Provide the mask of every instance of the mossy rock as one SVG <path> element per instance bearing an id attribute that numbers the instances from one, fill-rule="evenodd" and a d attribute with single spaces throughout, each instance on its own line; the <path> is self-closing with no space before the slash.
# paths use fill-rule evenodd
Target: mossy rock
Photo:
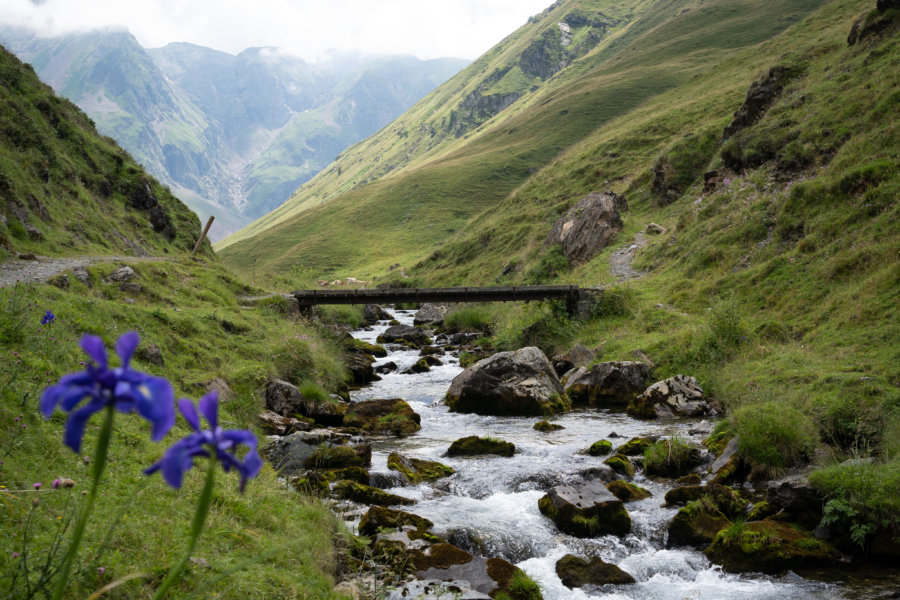
<path id="1" fill-rule="evenodd" d="M 667 543 L 668 547 L 679 546 L 707 547 L 712 542 L 720 531 L 731 525 L 731 521 L 721 512 L 713 500 L 705 497 L 698 500 L 690 502 L 680 509 L 668 526 L 668 536 Z"/>
<path id="2" fill-rule="evenodd" d="M 473 555 L 449 543 L 439 543 L 431 546 L 424 552 L 415 550 L 410 553 L 414 569 L 417 571 L 425 571 L 431 568 L 443 569 L 447 569 L 455 565 L 465 564 L 472 561 Z"/>
<path id="3" fill-rule="evenodd" d="M 370 343 L 365 341 L 353 338 L 347 340 L 348 345 L 357 350 L 371 355 L 375 357 L 382 358 L 387 356 L 387 350 L 383 345 Z"/>
<path id="4" fill-rule="evenodd" d="M 645 450 L 651 446 L 654 442 L 653 440 L 643 437 L 634 437 L 618 448 L 617 453 L 629 456 L 634 456 L 643 455 Z"/>
<path id="5" fill-rule="evenodd" d="M 363 504 L 384 506 L 397 505 L 408 505 L 416 503 L 410 499 L 386 492 L 377 488 L 348 480 L 341 480 L 334 484 L 332 491 L 333 497 L 354 501 Z"/>
<path id="6" fill-rule="evenodd" d="M 312 471 L 305 476 L 292 478 L 289 482 L 295 490 L 303 495 L 324 497 L 329 493 L 329 481 L 323 477 L 318 472 Z"/>
<path id="7" fill-rule="evenodd" d="M 362 516 L 358 528 L 361 535 L 372 536 L 382 529 L 397 529 L 404 526 L 411 526 L 420 531 L 427 531 L 434 526 L 432 521 L 414 514 L 399 510 L 377 506 L 370 507 L 366 513 Z"/>
<path id="8" fill-rule="evenodd" d="M 624 502 L 643 500 L 652 496 L 650 491 L 633 483 L 618 480 L 607 484 L 607 489 Z"/>
<path id="9" fill-rule="evenodd" d="M 419 359 L 412 365 L 408 369 L 409 373 L 424 373 L 430 371 L 430 367 L 429 363 L 425 357 Z"/>
<path id="10" fill-rule="evenodd" d="M 349 467 L 361 467 L 366 466 L 370 463 L 370 458 L 362 455 L 357 450 L 352 447 L 346 446 L 326 446 L 324 445 L 319 447 L 306 459 L 305 464 L 307 468 L 324 469 L 337 469 Z"/>
<path id="11" fill-rule="evenodd" d="M 702 483 L 702 479 L 700 475 L 696 473 L 692 473 L 679 477 L 675 482 L 680 486 L 690 486 L 699 485 Z"/>
<path id="12" fill-rule="evenodd" d="M 441 463 L 422 459 L 405 457 L 396 452 L 392 452 L 389 456 L 387 461 L 387 465 L 389 469 L 400 472 L 409 483 L 416 484 L 426 481 L 434 481 L 438 479 L 452 475 L 456 472 L 450 467 Z"/>
<path id="13" fill-rule="evenodd" d="M 618 585 L 635 583 L 635 579 L 630 575 L 615 565 L 607 563 L 597 557 L 586 559 L 572 554 L 568 554 L 556 563 L 556 572 L 564 585 L 571 589 L 589 584 L 598 586 L 607 584 Z"/>
<path id="14" fill-rule="evenodd" d="M 656 403 L 653 399 L 646 395 L 642 395 L 630 400 L 626 408 L 626 413 L 634 419 L 651 420 L 658 418 L 655 407 Z"/>
<path id="15" fill-rule="evenodd" d="M 725 430 L 723 431 L 715 431 L 702 441 L 702 445 L 708 449 L 713 454 L 717 457 L 721 455 L 730 441 L 734 436 L 730 431 Z"/>
<path id="16" fill-rule="evenodd" d="M 725 515 L 730 518 L 742 518 L 746 513 L 748 502 L 730 488 L 714 483 L 704 486 L 681 486 L 668 491 L 665 496 L 666 504 L 670 506 L 682 504 L 699 500 L 703 498 L 713 504 Z"/>
<path id="17" fill-rule="evenodd" d="M 628 457 L 621 454 L 616 454 L 604 461 L 604 465 L 605 463 L 618 473 L 629 478 L 633 478 L 635 473 L 635 469 Z"/>
<path id="18" fill-rule="evenodd" d="M 400 437 L 411 435 L 421 429 L 421 418 L 403 399 L 386 399 L 370 400 L 353 403 L 344 415 L 343 426 L 351 428 L 357 428 L 365 432 L 391 434 Z"/>
<path id="19" fill-rule="evenodd" d="M 457 440 L 453 442 L 447 452 L 447 456 L 469 456 L 488 455 L 492 454 L 507 457 L 511 457 L 515 452 L 515 445 L 506 441 L 490 438 L 483 438 L 476 436 L 468 436 Z"/>
<path id="20" fill-rule="evenodd" d="M 552 432 L 565 429 L 565 427 L 561 425 L 550 422 L 546 420 L 541 420 L 534 424 L 533 429 L 540 432 Z"/>
<path id="21" fill-rule="evenodd" d="M 367 485 L 369 484 L 369 474 L 367 470 L 361 467 L 355 466 L 339 469 L 335 469 L 320 471 L 321 477 L 330 483 L 331 482 L 342 480 L 348 480 Z"/>
<path id="22" fill-rule="evenodd" d="M 766 519 L 732 526 L 719 532 L 705 553 L 709 560 L 722 566 L 724 570 L 731 572 L 760 572 L 774 574 L 805 568 L 817 568 L 830 566 L 834 561 L 835 552 L 831 545 L 814 537 L 810 533 L 780 521 Z"/>
<path id="23" fill-rule="evenodd" d="M 695 448 L 679 440 L 666 439 L 655 442 L 644 451 L 644 471 L 646 476 L 656 476 L 670 478 L 677 478 L 683 476 L 702 462 L 701 452 L 699 448 Z"/>
<path id="24" fill-rule="evenodd" d="M 612 443 L 608 440 L 604 440 L 595 441 L 587 450 L 588 455 L 597 457 L 602 456 L 606 456 L 612 452 Z"/>
<path id="25" fill-rule="evenodd" d="M 433 355 L 424 355 L 424 357 L 417 362 L 421 362 L 424 359 L 425 363 L 431 367 L 444 365 L 440 359 Z"/>
<path id="26" fill-rule="evenodd" d="M 426 356 L 441 355 L 445 354 L 445 350 L 450 351 L 454 349 L 449 346 L 445 347 L 435 346 L 426 346 L 420 349 L 420 356 Z"/>
<path id="27" fill-rule="evenodd" d="M 778 512 L 778 509 L 764 500 L 754 505 L 747 514 L 747 521 L 757 521 L 772 517 Z"/>

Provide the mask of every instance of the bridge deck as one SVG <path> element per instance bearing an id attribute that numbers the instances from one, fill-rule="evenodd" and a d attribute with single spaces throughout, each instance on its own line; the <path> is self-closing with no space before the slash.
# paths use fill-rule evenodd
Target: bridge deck
<path id="1" fill-rule="evenodd" d="M 293 293 L 301 307 L 323 304 L 383 304 L 401 302 L 473 302 L 518 301 L 554 299 L 562 299 L 572 302 L 578 301 L 581 291 L 578 285 L 564 285 L 562 286 L 515 286 L 481 287 L 416 288 L 366 289 L 336 290 L 332 289 L 314 290 L 298 290 Z"/>

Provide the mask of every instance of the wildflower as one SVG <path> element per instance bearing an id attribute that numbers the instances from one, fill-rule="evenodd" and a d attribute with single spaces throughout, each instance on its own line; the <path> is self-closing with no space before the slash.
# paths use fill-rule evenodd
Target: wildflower
<path id="1" fill-rule="evenodd" d="M 168 484 L 177 489 L 181 487 L 184 473 L 193 466 L 193 459 L 197 456 L 210 457 L 213 450 L 215 454 L 215 459 L 221 463 L 224 471 L 229 472 L 233 467 L 241 475 L 240 490 L 244 490 L 247 479 L 257 476 L 262 466 L 262 460 L 257 451 L 257 440 L 255 435 L 247 430 L 224 430 L 218 426 L 218 392 L 213 390 L 199 400 L 197 407 L 188 399 L 178 399 L 178 407 L 187 422 L 195 431 L 175 443 L 167 450 L 162 459 L 144 471 L 147 475 L 161 470 L 164 478 Z M 249 449 L 241 462 L 232 451 L 237 445 L 244 445 Z M 201 431 L 198 410 L 205 418 L 210 428 Z"/>
<path id="2" fill-rule="evenodd" d="M 40 490 L 41 486 L 42 488 L 42 483 L 38 482 L 35 483 L 31 486 L 36 490 Z"/>
<path id="3" fill-rule="evenodd" d="M 41 325 L 52 324 L 56 320 L 56 316 L 48 309 L 41 319 Z"/>
<path id="4" fill-rule="evenodd" d="M 53 489 L 58 489 L 61 483 L 61 479 L 60 478 L 56 478 L 52 483 L 51 485 Z"/>
<path id="5" fill-rule="evenodd" d="M 40 401 L 40 408 L 43 415 L 48 418 L 57 406 L 69 413 L 63 442 L 75 451 L 79 452 L 87 420 L 94 413 L 111 406 L 123 413 L 136 412 L 152 424 L 152 440 L 160 440 L 174 424 L 175 418 L 173 403 L 174 394 L 170 383 L 164 378 L 154 377 L 132 369 L 129 365 L 131 357 L 139 342 L 137 332 L 127 332 L 116 341 L 116 351 L 122 362 L 122 367 L 109 368 L 107 353 L 100 337 L 84 335 L 79 344 L 91 360 L 84 371 L 67 375 L 61 378 L 57 384 L 46 389 Z"/>
<path id="6" fill-rule="evenodd" d="M 17 558 L 21 555 L 17 552 L 12 552 L 11 556 L 13 557 L 11 558 Z"/>
<path id="7" fill-rule="evenodd" d="M 106 568 L 101 566 L 101 567 L 98 568 L 98 574 L 101 578 L 104 575 Z"/>

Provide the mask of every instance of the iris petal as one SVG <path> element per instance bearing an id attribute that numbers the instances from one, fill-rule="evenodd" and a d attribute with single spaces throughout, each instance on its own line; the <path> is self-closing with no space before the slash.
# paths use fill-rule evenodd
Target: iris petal
<path id="1" fill-rule="evenodd" d="M 106 406 L 102 400 L 94 399 L 85 406 L 71 413 L 66 423 L 64 437 L 64 443 L 72 449 L 75 453 L 79 453 L 86 423 L 89 417 Z"/>
<path id="2" fill-rule="evenodd" d="M 199 417 L 193 403 L 188 398 L 182 398 L 177 401 L 178 407 L 185 419 L 195 431 L 200 431 Z"/>
<path id="3" fill-rule="evenodd" d="M 213 390 L 199 399 L 198 407 L 199 412 L 204 415 L 212 430 L 217 427 L 218 399 L 218 390 Z"/>
<path id="4" fill-rule="evenodd" d="M 174 406 L 174 391 L 167 379 L 156 377 L 147 377 L 143 383 L 135 387 L 136 408 L 140 415 L 151 422 L 151 439 L 158 442 L 174 425 L 176 420 Z"/>
<path id="5" fill-rule="evenodd" d="M 127 370 L 132 355 L 139 343 L 139 337 L 137 333 L 133 331 L 129 331 L 118 338 L 116 345 L 116 352 L 122 360 L 122 368 Z"/>
<path id="6" fill-rule="evenodd" d="M 102 369 L 106 369 L 108 364 L 107 352 L 101 338 L 87 334 L 81 338 L 80 344 L 85 353 L 90 357 L 97 366 Z"/>

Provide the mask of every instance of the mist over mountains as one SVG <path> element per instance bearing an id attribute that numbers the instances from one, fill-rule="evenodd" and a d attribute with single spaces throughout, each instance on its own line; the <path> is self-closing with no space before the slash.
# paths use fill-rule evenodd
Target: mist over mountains
<path id="1" fill-rule="evenodd" d="M 203 218 L 214 213 L 213 240 L 221 238 L 279 206 L 297 188 L 330 163 L 342 150 L 386 126 L 422 97 L 469 62 L 452 58 L 423 61 L 410 56 L 335 55 L 315 65 L 272 48 L 252 48 L 235 55 L 187 43 L 174 43 L 158 49 L 144 49 L 128 31 L 98 31 L 44 39 L 24 29 L 0 28 L 0 43 L 32 65 L 40 77 L 62 95 L 79 105 L 95 122 L 100 132 L 113 138 Z"/>

